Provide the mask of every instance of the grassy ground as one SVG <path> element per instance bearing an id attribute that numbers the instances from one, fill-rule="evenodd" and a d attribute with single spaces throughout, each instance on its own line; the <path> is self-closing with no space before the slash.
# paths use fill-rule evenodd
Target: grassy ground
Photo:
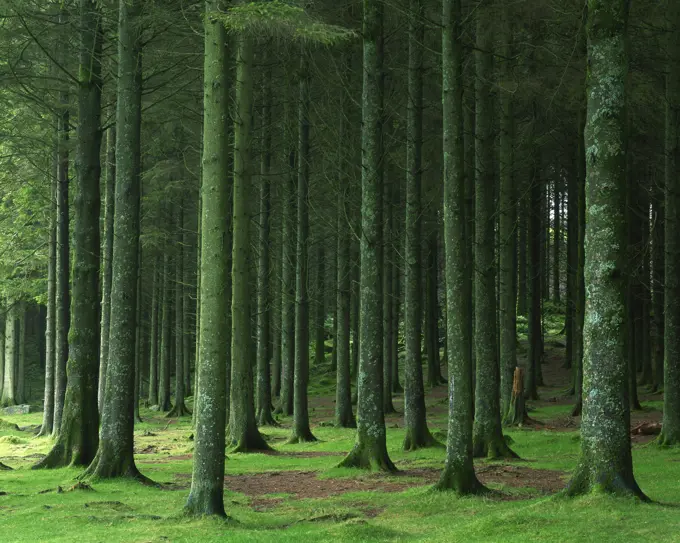
<path id="1" fill-rule="evenodd" d="M 403 437 L 401 414 L 387 417 L 389 452 L 401 471 L 397 476 L 373 475 L 334 467 L 353 444 L 353 431 L 332 428 L 332 379 L 320 373 L 314 379 L 312 405 L 313 429 L 319 443 L 287 446 L 290 421 L 283 418 L 281 428 L 264 430 L 276 454 L 229 454 L 226 463 L 225 500 L 231 522 L 188 519 L 181 515 L 190 483 L 192 442 L 190 420 L 170 420 L 143 409 L 144 422 L 135 429 L 137 461 L 142 472 L 162 486 L 149 488 L 132 482 L 97 482 L 91 490 L 73 488 L 80 470 L 30 471 L 26 469 L 48 451 L 50 439 L 33 437 L 30 426 L 39 424 L 42 415 L 3 416 L 3 420 L 27 429 L 19 430 L 0 424 L 0 461 L 16 469 L 0 472 L 0 541 L 174 542 L 189 541 L 397 541 L 680 541 L 680 451 L 658 449 L 646 438 L 635 438 L 634 451 L 636 474 L 641 487 L 657 503 L 645 504 L 596 496 L 567 501 L 553 496 L 563 486 L 576 462 L 578 450 L 578 420 L 569 417 L 570 401 L 562 396 L 569 376 L 560 368 L 562 352 L 556 342 L 552 344 L 544 371 L 547 386 L 541 389 L 542 401 L 531 404 L 531 417 L 541 423 L 536 427 L 508 432 L 522 460 L 510 463 L 480 461 L 475 464 L 481 479 L 500 492 L 492 498 L 458 498 L 430 490 L 444 462 L 442 448 L 403 454 L 400 447 Z M 440 439 L 445 439 L 446 391 L 442 386 L 428 394 L 429 425 Z M 643 396 L 645 411 L 634 414 L 635 422 L 660 419 L 660 396 Z M 402 410 L 399 396 L 395 407 Z"/>

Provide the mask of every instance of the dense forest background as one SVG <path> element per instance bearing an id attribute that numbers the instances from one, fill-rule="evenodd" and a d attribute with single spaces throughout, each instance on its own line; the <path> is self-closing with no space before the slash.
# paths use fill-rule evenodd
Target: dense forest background
<path id="1" fill-rule="evenodd" d="M 129 477 L 148 482 L 135 465 L 133 430 L 148 409 L 191 421 L 195 443 L 189 513 L 223 515 L 224 452 L 268 451 L 272 448 L 257 428 L 285 426 L 291 443 L 315 442 L 318 426 L 310 424 L 309 387 L 330 382 L 334 401 L 333 425 L 356 430 L 356 441 L 340 466 L 396 472 L 386 444 L 385 416 L 395 413 L 394 399 L 403 397 L 404 451 L 446 446 L 445 466 L 437 487 L 468 495 L 487 491 L 474 473 L 473 458 L 509 459 L 518 457 L 503 428 L 532 425 L 531 409 L 545 383 L 546 353 L 557 345 L 570 415 L 582 416 L 579 464 L 566 490 L 569 495 L 601 489 L 647 499 L 633 478 L 629 412 L 642 409 L 638 395 L 658 394 L 664 405 L 660 444 L 671 447 L 680 443 L 680 366 L 679 207 L 680 9 L 674 1 L 534 0 L 417 0 L 206 2 L 179 0 L 62 1 L 0 0 L 0 332 L 0 378 L 3 406 L 42 405 L 41 435 L 50 437 L 50 450 L 34 467 L 81 466 L 93 478 Z M 433 389 L 449 386 L 447 433 L 438 436 L 428 428 L 426 397 Z"/>

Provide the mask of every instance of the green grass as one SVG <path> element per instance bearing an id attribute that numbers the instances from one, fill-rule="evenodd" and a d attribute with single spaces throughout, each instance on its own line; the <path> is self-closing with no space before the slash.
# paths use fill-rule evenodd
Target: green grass
<path id="1" fill-rule="evenodd" d="M 283 427 L 263 430 L 278 454 L 227 454 L 225 500 L 231 522 L 181 516 L 190 483 L 192 440 L 189 420 L 171 422 L 156 413 L 143 409 L 144 422 L 136 428 L 137 463 L 143 473 L 163 485 L 161 489 L 125 481 L 93 483 L 94 491 L 70 490 L 81 470 L 29 471 L 28 467 L 50 448 L 50 438 L 35 438 L 30 432 L 13 429 L 12 423 L 24 427 L 40 424 L 41 413 L 19 416 L 3 416 L 0 425 L 0 461 L 17 469 L 0 473 L 0 537 L 3 542 L 74 541 L 78 542 L 287 541 L 561 541 L 680 541 L 680 451 L 659 449 L 652 444 L 634 445 L 635 473 L 642 488 L 657 503 L 647 504 L 595 495 L 573 500 L 560 499 L 537 491 L 523 474 L 531 470 L 557 470 L 556 483 L 566 482 L 577 460 L 579 442 L 577 428 L 558 427 L 571 410 L 568 402 L 536 402 L 530 415 L 545 424 L 538 429 L 515 429 L 507 432 L 522 460 L 511 464 L 476 462 L 479 472 L 499 471 L 520 474 L 511 486 L 499 479 L 489 485 L 501 493 L 492 498 L 460 498 L 431 490 L 431 480 L 443 466 L 444 450 L 438 449 L 402 453 L 403 429 L 394 427 L 401 419 L 400 415 L 388 417 L 388 445 L 391 457 L 404 474 L 386 477 L 335 467 L 353 443 L 354 431 L 318 425 L 332 419 L 332 390 L 317 369 L 312 400 L 313 431 L 319 443 L 286 445 L 290 421 L 282 419 Z M 289 477 L 294 486 L 275 490 L 254 498 L 230 488 L 230 481 L 248 485 L 257 480 L 282 478 L 288 472 L 314 471 L 311 488 L 340 484 L 345 491 L 318 497 L 305 486 L 300 475 Z M 446 427 L 446 391 L 442 387 L 428 396 L 431 428 L 444 432 Z M 658 416 L 659 398 L 646 402 L 643 417 Z M 559 393 L 560 387 L 540 390 L 545 399 Z"/>

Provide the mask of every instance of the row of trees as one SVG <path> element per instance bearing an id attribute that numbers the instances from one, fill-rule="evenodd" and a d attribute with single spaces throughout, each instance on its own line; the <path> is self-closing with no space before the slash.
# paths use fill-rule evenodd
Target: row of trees
<path id="1" fill-rule="evenodd" d="M 312 441 L 307 399 L 311 345 L 317 367 L 324 366 L 326 331 L 334 338 L 330 370 L 336 373 L 336 425 L 357 428 L 355 445 L 341 465 L 394 471 L 386 446 L 385 417 L 403 380 L 407 451 L 438 444 L 427 428 L 422 351 L 427 353 L 427 385 L 441 385 L 440 340 L 443 334 L 450 402 L 446 463 L 439 486 L 463 494 L 485 491 L 475 476 L 472 457 L 514 457 L 502 434 L 502 422 L 521 423 L 526 414 L 512 402 L 513 377 L 518 361 L 518 315 L 527 317 L 526 398 L 536 399 L 542 376 L 545 300 L 566 304 L 567 364 L 574 372 L 575 412 L 583 411 L 581 461 L 568 490 L 575 494 L 598 488 L 644 496 L 633 479 L 629 432 L 630 407 L 637 407 L 637 379 L 665 390 L 663 444 L 675 445 L 680 434 L 674 289 L 677 126 L 675 32 L 659 32 L 665 17 L 676 21 L 672 3 L 640 16 L 649 26 L 632 27 L 626 1 L 568 2 L 559 13 L 549 1 L 530 7 L 485 0 L 480 2 L 408 0 L 394 12 L 377 0 L 364 0 L 362 7 L 328 2 L 306 9 L 284 2 L 229 3 L 207 0 L 205 6 L 120 0 L 119 5 L 83 0 L 74 5 L 4 2 L 8 15 L 2 38 L 17 61 L 3 65 L 3 93 L 15 98 L 10 111 L 45 136 L 28 147 L 4 144 L 31 179 L 51 179 L 40 204 L 19 202 L 25 191 L 13 184 L 1 194 L 6 205 L 31 210 L 29 227 L 15 230 L 48 233 L 45 256 L 8 274 L 2 290 L 9 331 L 19 300 L 36 299 L 47 306 L 43 434 L 54 435 L 54 448 L 36 467 L 85 466 L 89 476 L 144 478 L 134 465 L 133 432 L 141 398 L 172 416 L 188 415 L 184 397 L 193 395 L 196 432 L 192 486 L 187 511 L 223 515 L 224 446 L 243 452 L 268 448 L 257 427 L 275 423 L 273 411 L 293 417 L 291 442 Z M 665 117 L 657 111 L 658 75 L 627 70 L 649 58 L 668 68 Z M 15 332 L 5 333 L 5 388 L 15 366 Z M 646 131 L 641 118 L 650 118 L 666 130 Z M 47 261 L 47 275 L 40 281 L 31 276 Z M 197 111 L 199 87 L 202 60 L 203 108 Z M 203 21 L 203 55 L 194 35 Z M 28 134 L 18 128 L 16 140 L 27 146 Z M 654 136 L 666 132 L 665 153 Z M 69 165 L 75 147 L 75 175 Z"/>

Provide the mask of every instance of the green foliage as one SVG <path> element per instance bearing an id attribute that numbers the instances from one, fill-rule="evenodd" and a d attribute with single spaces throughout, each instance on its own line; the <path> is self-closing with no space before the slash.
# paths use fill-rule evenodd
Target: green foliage
<path id="1" fill-rule="evenodd" d="M 253 37 L 271 37 L 310 44 L 318 44 L 328 46 L 351 40 L 356 37 L 356 33 L 349 29 L 339 26 L 324 23 L 308 13 L 303 8 L 277 0 L 269 2 L 249 2 L 229 9 L 226 14 L 219 14 L 213 13 L 208 15 L 222 22 L 228 31 L 236 33 L 245 33 Z"/>

